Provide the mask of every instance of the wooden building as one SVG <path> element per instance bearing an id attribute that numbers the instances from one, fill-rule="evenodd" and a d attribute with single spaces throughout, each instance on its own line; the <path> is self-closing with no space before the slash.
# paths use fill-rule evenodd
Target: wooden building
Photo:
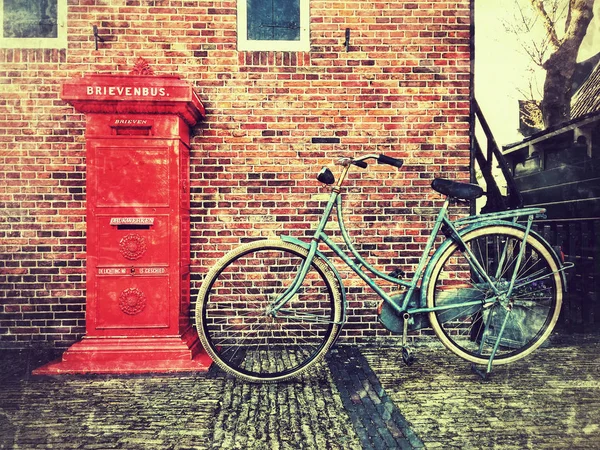
<path id="1" fill-rule="evenodd" d="M 539 231 L 555 245 L 560 246 L 567 260 L 575 262 L 575 268 L 568 274 L 569 294 L 565 303 L 564 318 L 571 330 L 596 331 L 600 323 L 600 64 L 598 64 L 572 98 L 572 120 L 559 126 L 548 129 L 533 135 L 518 143 L 504 147 L 504 152 L 525 205 L 541 206 L 547 209 L 547 219 L 539 223 Z"/>

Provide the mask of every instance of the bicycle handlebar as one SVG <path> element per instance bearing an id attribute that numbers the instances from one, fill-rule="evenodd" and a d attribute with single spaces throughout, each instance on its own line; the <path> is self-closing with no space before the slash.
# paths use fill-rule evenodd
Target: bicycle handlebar
<path id="1" fill-rule="evenodd" d="M 385 164 L 393 166 L 398 168 L 398 169 L 402 167 L 403 163 L 403 160 L 387 156 L 383 154 L 380 154 L 377 159 L 380 164 Z"/>
<path id="2" fill-rule="evenodd" d="M 367 168 L 368 166 L 365 161 L 371 159 L 376 159 L 378 163 L 390 165 L 399 168 L 403 167 L 403 160 L 395 158 L 382 154 L 370 154 L 354 159 L 344 158 L 340 161 L 341 165 L 345 165 L 352 164 L 362 168 Z"/>

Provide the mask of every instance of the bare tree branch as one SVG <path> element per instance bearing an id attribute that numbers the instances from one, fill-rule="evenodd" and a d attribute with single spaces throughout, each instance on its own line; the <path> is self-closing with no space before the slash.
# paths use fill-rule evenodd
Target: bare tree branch
<path id="1" fill-rule="evenodd" d="M 559 47 L 550 56 L 543 66 L 546 71 L 546 77 L 544 85 L 544 94 L 541 106 L 546 126 L 553 126 L 570 119 L 570 102 L 572 93 L 571 89 L 572 85 L 571 81 L 575 68 L 577 55 L 581 44 L 585 36 L 590 22 L 593 16 L 593 10 L 594 0 L 570 0 L 570 14 L 569 25 Z"/>
<path id="2" fill-rule="evenodd" d="M 543 0 L 530 0 L 532 5 L 538 12 L 543 21 L 544 26 L 549 37 L 549 41 L 551 46 L 555 51 L 560 46 L 560 42 L 557 36 L 556 31 L 555 24 L 551 17 L 548 14 L 545 8 Z"/>
<path id="3" fill-rule="evenodd" d="M 564 27 L 565 32 L 565 34 L 570 25 L 572 15 L 572 11 L 574 6 L 575 0 L 569 0 L 567 8 L 567 15 L 565 23 L 565 29 Z"/>
<path id="4" fill-rule="evenodd" d="M 572 79 L 580 46 L 593 16 L 593 7 L 596 0 L 515 0 L 513 21 L 504 23 L 506 29 L 517 36 L 522 49 L 529 57 L 533 63 L 543 68 L 546 74 L 541 101 L 534 101 L 531 88 L 527 107 L 528 121 L 530 125 L 540 117 L 535 108 L 541 109 L 545 126 L 553 126 L 570 119 L 570 104 L 572 93 Z M 523 7 L 526 3 L 530 7 Z"/>

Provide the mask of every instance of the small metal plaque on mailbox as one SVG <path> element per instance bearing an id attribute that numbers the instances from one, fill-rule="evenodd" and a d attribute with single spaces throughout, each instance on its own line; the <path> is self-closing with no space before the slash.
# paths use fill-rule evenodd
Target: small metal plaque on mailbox
<path id="1" fill-rule="evenodd" d="M 110 226 L 128 225 L 132 225 L 151 226 L 154 224 L 154 217 L 112 217 L 110 220 Z"/>

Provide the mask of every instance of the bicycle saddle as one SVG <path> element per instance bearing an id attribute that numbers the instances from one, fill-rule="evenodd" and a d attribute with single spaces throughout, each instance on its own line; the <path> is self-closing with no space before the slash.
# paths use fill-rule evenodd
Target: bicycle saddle
<path id="1" fill-rule="evenodd" d="M 479 186 L 474 184 L 458 182 L 441 178 L 437 178 L 432 181 L 431 186 L 434 190 L 444 195 L 463 200 L 473 200 L 482 196 L 484 193 L 483 189 Z"/>

